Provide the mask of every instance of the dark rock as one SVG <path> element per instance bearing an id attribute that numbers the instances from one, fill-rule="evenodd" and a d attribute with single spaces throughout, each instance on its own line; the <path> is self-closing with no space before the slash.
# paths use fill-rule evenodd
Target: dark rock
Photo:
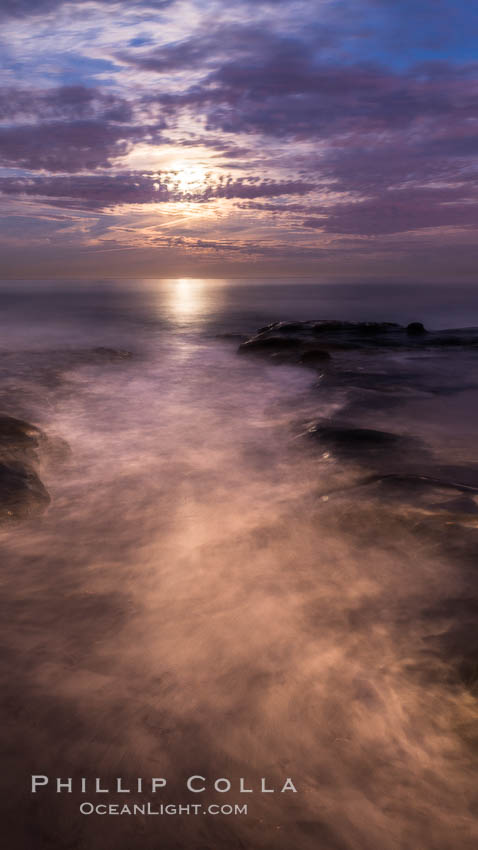
<path id="1" fill-rule="evenodd" d="M 331 425 L 324 425 L 318 424 L 309 429 L 309 432 L 331 446 L 335 446 L 341 448 L 363 448 L 387 447 L 397 444 L 402 439 L 401 435 L 390 432 L 380 430 Z"/>
<path id="2" fill-rule="evenodd" d="M 280 321 L 272 324 L 266 328 L 263 328 L 263 330 L 273 330 L 275 334 L 276 332 L 284 333 L 293 333 L 302 331 L 305 323 L 298 321 Z"/>
<path id="3" fill-rule="evenodd" d="M 23 420 L 8 416 L 0 415 L 0 461 L 11 461 L 28 459 L 30 461 L 37 459 L 37 450 L 44 437 L 42 431 L 38 428 Z"/>
<path id="4" fill-rule="evenodd" d="M 57 461 L 65 461 L 71 452 L 68 442 L 59 437 L 49 437 L 39 428 L 23 420 L 0 414 L 0 460 L 7 463 L 16 462 L 25 462 L 34 463 L 39 461 L 40 457 Z"/>
<path id="5" fill-rule="evenodd" d="M 319 349 L 311 349 L 304 352 L 300 357 L 299 362 L 305 365 L 315 366 L 316 365 L 320 365 L 327 361 L 331 361 L 331 355 L 327 351 Z"/>
<path id="6" fill-rule="evenodd" d="M 70 452 L 68 444 L 60 438 L 50 438 L 39 428 L 23 420 L 0 414 L 0 522 L 15 519 L 21 519 L 41 514 L 50 502 L 50 497 L 37 472 L 38 463 L 44 459 L 55 462 L 64 461 Z"/>
<path id="7" fill-rule="evenodd" d="M 42 433 L 39 428 L 23 420 L 4 415 L 0 415 L 0 440 L 1 444 L 10 443 L 36 444 Z"/>
<path id="8" fill-rule="evenodd" d="M 436 515 L 445 512 L 449 514 L 468 516 L 478 514 L 478 506 L 476 499 L 478 492 L 478 487 L 444 479 L 433 475 L 427 475 L 416 473 L 390 473 L 369 475 L 350 486 L 338 487 L 325 495 L 330 495 L 355 491 L 361 488 L 367 488 L 368 496 L 374 496 L 379 499 L 382 504 L 386 501 L 392 501 L 424 509 Z"/>
<path id="9" fill-rule="evenodd" d="M 456 333 L 442 332 L 441 333 L 433 336 L 429 339 L 427 338 L 426 344 L 429 346 L 446 347 L 453 347 L 474 348 L 478 347 L 478 335 L 471 335 L 465 332 Z"/>
<path id="10" fill-rule="evenodd" d="M 354 322 L 334 320 L 321 320 L 302 324 L 310 324 L 313 333 L 340 332 L 352 332 L 366 334 L 371 334 L 386 333 L 390 331 L 401 329 L 399 324 L 388 322 Z"/>
<path id="11" fill-rule="evenodd" d="M 412 333 L 408 334 L 403 326 L 390 322 L 355 322 L 325 319 L 327 320 L 291 321 L 275 322 L 259 329 L 257 334 L 244 342 L 239 349 L 242 354 L 247 351 L 261 353 L 278 352 L 303 353 L 313 348 L 318 336 L 320 337 L 321 350 L 327 349 L 338 350 L 372 349 L 384 347 L 392 348 L 397 347 L 410 346 Z M 305 365 L 312 363 L 312 357 L 299 360 Z M 290 362 L 296 362 L 292 356 Z M 326 360 L 326 352 L 322 359 Z"/>
<path id="12" fill-rule="evenodd" d="M 406 329 L 408 334 L 413 335 L 420 335 L 428 333 L 422 323 L 418 322 L 413 322 L 408 324 Z"/>
<path id="13" fill-rule="evenodd" d="M 239 353 L 267 353 L 280 352 L 286 350 L 294 350 L 300 348 L 301 344 L 299 340 L 285 336 L 263 336 L 259 335 L 242 343 L 239 347 Z"/>
<path id="14" fill-rule="evenodd" d="M 412 322 L 407 327 L 391 322 L 356 322 L 326 319 L 318 320 L 283 322 L 276 322 L 260 329 L 257 334 L 244 342 L 240 347 L 240 352 L 251 351 L 268 353 L 272 352 L 284 352 L 284 358 L 290 355 L 290 362 L 297 362 L 296 353 L 301 354 L 313 347 L 319 336 L 321 349 L 351 351 L 364 351 L 371 352 L 384 349 L 394 350 L 433 346 L 442 347 L 459 347 L 471 349 L 478 349 L 478 331 L 474 329 L 445 330 L 437 332 L 427 331 L 421 322 Z M 299 360 L 305 364 L 306 360 Z"/>
<path id="15" fill-rule="evenodd" d="M 465 494 L 478 494 L 478 486 L 471 485 L 466 483 L 451 481 L 430 475 L 412 474 L 391 474 L 377 477 L 373 480 L 379 481 L 382 484 L 392 487 L 409 490 L 413 489 L 417 491 L 427 491 L 433 488 L 448 492 L 457 492 Z"/>
<path id="16" fill-rule="evenodd" d="M 308 435 L 319 442 L 323 448 L 333 453 L 336 457 L 350 460 L 357 463 L 364 463 L 368 468 L 383 469 L 399 468 L 408 462 L 419 446 L 419 441 L 413 438 L 387 431 L 349 426 L 332 422 L 328 424 L 319 423 L 308 429 Z"/>
<path id="17" fill-rule="evenodd" d="M 0 522 L 17 519 L 21 519 L 41 514 L 46 508 L 50 501 L 50 496 L 36 473 L 31 467 L 24 465 L 7 465 L 0 462 Z"/>

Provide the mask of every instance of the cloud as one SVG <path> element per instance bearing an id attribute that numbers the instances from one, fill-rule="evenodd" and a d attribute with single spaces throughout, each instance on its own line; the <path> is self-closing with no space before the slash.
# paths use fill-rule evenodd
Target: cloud
<path id="1" fill-rule="evenodd" d="M 305 227 L 333 233 L 378 236 L 385 234 L 394 234 L 433 228 L 450 227 L 473 228 L 478 225 L 478 207 L 475 199 L 468 199 L 462 189 L 462 200 L 455 200 L 456 193 L 436 190 L 421 191 L 408 191 L 387 192 L 384 196 L 377 196 L 361 202 L 336 204 L 333 208 L 323 208 L 324 218 L 307 218 L 303 223 Z"/>
<path id="2" fill-rule="evenodd" d="M 57 206 L 98 210 L 125 204 L 147 204 L 184 201 L 202 203 L 221 198 L 250 198 L 289 195 L 303 195 L 312 190 L 312 185 L 299 181 L 281 181 L 244 179 L 238 180 L 227 179 L 212 181 L 204 188 L 191 192 L 182 191 L 178 187 L 177 173 L 172 172 L 143 174 L 136 171 L 118 175 L 50 176 L 35 176 L 26 178 L 10 177 L 0 178 L 0 193 L 9 196 L 25 196 L 45 199 Z"/>
<path id="3" fill-rule="evenodd" d="M 285 181 L 263 180 L 242 178 L 234 180 L 230 178 L 206 188 L 201 197 L 205 200 L 213 198 L 244 198 L 251 199 L 261 197 L 271 197 L 283 195 L 306 195 L 314 189 L 314 183 L 298 180 Z"/>
<path id="4" fill-rule="evenodd" d="M 478 66 L 474 63 L 460 68 L 445 61 L 423 62 L 404 71 L 394 70 L 376 62 L 360 61 L 353 63 L 327 59 L 315 26 L 291 36 L 276 32 L 268 25 L 259 23 L 255 25 L 221 25 L 207 31 L 199 29 L 190 37 L 140 53 L 133 51 L 121 54 L 121 59 L 139 69 L 157 73 L 159 85 L 163 74 L 188 70 L 202 73 L 202 78 L 189 87 L 179 84 L 175 92 L 159 91 L 152 96 L 172 115 L 186 108 L 202 116 L 208 130 L 232 133 L 255 133 L 282 139 L 290 138 L 327 139 L 339 134 L 393 132 L 427 120 L 441 122 L 447 115 L 462 123 L 474 117 L 477 92 Z"/>
<path id="5" fill-rule="evenodd" d="M 364 236 L 379 236 L 440 227 L 454 227 L 469 228 L 478 226 L 478 211 L 476 185 L 436 188 L 409 188 L 405 190 L 389 190 L 366 199 L 346 201 L 340 199 L 326 204 L 288 203 L 262 203 L 251 201 L 236 204 L 239 209 L 252 210 L 259 213 L 271 213 L 289 217 L 290 222 L 300 223 L 306 228 L 327 233 Z"/>
<path id="6" fill-rule="evenodd" d="M 8 17 L 19 18 L 42 15 L 49 13 L 68 3 L 80 8 L 84 5 L 83 0 L 64 0 L 2 0 L 0 8 L 0 17 Z M 133 7 L 138 6 L 144 9 L 163 9 L 173 4 L 176 0 L 145 0 L 132 0 L 128 4 L 129 7 Z M 118 0 L 94 0 L 96 5 L 118 5 Z"/>
<path id="7" fill-rule="evenodd" d="M 94 88 L 77 85 L 58 87 L 44 90 L 5 88 L 0 91 L 0 119 L 10 122 L 0 127 L 0 161 L 1 165 L 56 172 L 76 172 L 110 166 L 113 160 L 126 153 L 134 142 L 146 139 L 159 140 L 162 122 L 151 125 L 136 121 L 132 104 L 120 96 Z"/>
<path id="8" fill-rule="evenodd" d="M 55 14 L 65 0 L 4 0 L 0 14 L 10 16 L 6 79 L 12 83 L 0 91 L 0 162 L 5 170 L 0 180 L 3 202 L 15 200 L 14 209 L 99 220 L 98 211 L 115 212 L 106 217 L 112 240 L 125 221 L 156 220 L 155 204 L 204 204 L 182 225 L 165 227 L 165 234 L 188 236 L 191 252 L 249 251 L 248 237 L 276 253 L 279 238 L 291 257 L 310 250 L 323 252 L 327 245 L 344 246 L 351 256 L 386 245 L 414 252 L 420 238 L 430 246 L 439 238 L 473 240 L 478 176 L 473 163 L 478 144 L 478 65 L 452 52 L 455 34 L 448 35 L 442 19 L 435 27 L 436 5 L 427 0 L 418 9 L 408 0 L 398 7 L 392 0 L 332 0 L 326 3 L 309 0 L 242 0 L 237 4 L 192 0 L 185 5 L 152 0 L 73 0 L 63 14 Z M 12 82 L 30 74 L 33 86 L 20 88 Z M 59 78 L 76 84 L 57 85 Z"/>
<path id="9" fill-rule="evenodd" d="M 133 112 L 131 104 L 123 98 L 110 92 L 102 91 L 95 87 L 89 87 L 82 85 L 69 85 L 40 90 L 36 89 L 22 89 L 11 87 L 0 89 L 0 121 L 22 118 L 41 120 L 57 119 L 66 120 L 88 120 L 100 118 L 105 121 L 125 123 L 132 120 Z"/>
<path id="10" fill-rule="evenodd" d="M 46 123 L 38 126 L 26 125 L 4 128 L 0 128 L 0 164 L 38 170 L 46 170 L 54 172 L 75 172 L 109 166 L 115 158 L 127 152 L 133 140 L 138 139 L 139 134 L 137 128 L 111 125 L 101 121 L 72 121 L 71 123 L 57 122 Z"/>
<path id="11" fill-rule="evenodd" d="M 19 178 L 0 178 L 0 192 L 5 195 L 40 197 L 53 201 L 57 206 L 81 207 L 91 209 L 101 209 L 119 204 L 139 204 L 164 202 L 170 200 L 172 193 L 166 185 L 160 183 L 156 177 L 133 173 L 118 176 L 98 175 Z"/>
<path id="12" fill-rule="evenodd" d="M 276 34 L 269 24 L 253 23 L 222 23 L 215 26 L 201 25 L 188 37 L 151 48 L 143 52 L 136 51 L 124 51 L 117 54 L 118 59 L 139 69 L 160 74 L 184 70 L 201 69 L 205 75 L 210 68 L 218 68 L 231 56 L 247 62 L 265 53 L 280 50 L 287 42 L 284 36 Z"/>

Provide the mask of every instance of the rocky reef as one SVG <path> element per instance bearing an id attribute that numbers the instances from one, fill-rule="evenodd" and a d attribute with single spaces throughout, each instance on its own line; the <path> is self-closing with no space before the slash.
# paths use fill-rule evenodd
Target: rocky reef
<path id="1" fill-rule="evenodd" d="M 300 362 L 306 365 L 322 364 L 333 356 L 334 351 L 360 350 L 358 351 L 418 349 L 442 347 L 461 347 L 478 349 L 478 329 L 429 331 L 419 322 L 413 322 L 405 326 L 390 322 L 354 322 L 334 320 L 314 320 L 310 321 L 285 321 L 275 322 L 259 329 L 256 334 L 245 340 L 239 346 L 239 353 L 260 355 L 272 357 L 281 362 Z"/>

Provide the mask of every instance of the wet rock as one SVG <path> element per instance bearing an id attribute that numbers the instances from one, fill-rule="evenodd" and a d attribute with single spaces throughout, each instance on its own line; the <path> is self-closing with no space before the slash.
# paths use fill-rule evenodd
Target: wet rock
<path id="1" fill-rule="evenodd" d="M 383 507 L 386 502 L 404 505 L 409 508 L 419 509 L 423 519 L 427 515 L 443 521 L 464 522 L 474 518 L 478 513 L 478 487 L 440 478 L 432 475 L 412 473 L 401 473 L 373 474 L 360 479 L 355 484 L 336 488 L 320 496 L 328 498 L 335 495 L 352 495 L 366 488 L 367 498 L 376 498 Z"/>
<path id="2" fill-rule="evenodd" d="M 409 323 L 406 329 L 408 334 L 413 335 L 422 335 L 428 333 L 422 323 L 418 322 Z"/>
<path id="3" fill-rule="evenodd" d="M 393 322 L 354 322 L 335 320 L 312 320 L 310 321 L 289 321 L 275 322 L 259 329 L 256 335 L 239 345 L 239 353 L 254 353 L 268 355 L 281 353 L 284 358 L 283 362 L 299 362 L 305 365 L 312 365 L 314 358 L 318 361 L 320 356 L 325 362 L 330 350 L 339 349 L 346 350 L 363 349 L 404 345 L 408 337 L 404 328 Z M 317 338 L 319 336 L 322 355 L 307 354 L 308 351 L 316 350 Z M 298 359 L 296 355 L 304 355 Z"/>
<path id="4" fill-rule="evenodd" d="M 322 320 L 274 322 L 260 329 L 255 335 L 238 346 L 241 353 L 251 352 L 269 354 L 273 352 L 283 352 L 285 358 L 290 354 L 290 362 L 297 362 L 294 357 L 314 347 L 319 336 L 321 349 L 328 351 L 340 350 L 374 352 L 383 349 L 393 350 L 422 348 L 427 346 L 478 348 L 478 334 L 469 329 L 435 332 L 426 330 L 421 322 L 412 322 L 407 327 L 391 322 L 355 322 L 326 319 Z"/>
<path id="5" fill-rule="evenodd" d="M 478 334 L 471 334 L 465 331 L 457 332 L 443 331 L 432 336 L 428 339 L 427 337 L 427 345 L 437 347 L 450 347 L 454 348 L 458 347 L 465 348 L 478 348 Z"/>
<path id="6" fill-rule="evenodd" d="M 404 468 L 408 471 L 413 467 L 418 458 L 426 456 L 426 450 L 417 438 L 388 431 L 361 427 L 328 421 L 315 424 L 307 429 L 306 436 L 317 442 L 323 450 L 329 452 L 337 459 L 363 465 L 378 474 L 395 471 Z"/>
<path id="7" fill-rule="evenodd" d="M 7 465 L 0 462 L 0 522 L 17 519 L 23 519 L 41 514 L 46 508 L 50 502 L 50 496 L 34 469 L 26 465 Z"/>
<path id="8" fill-rule="evenodd" d="M 44 438 L 43 432 L 37 427 L 23 420 L 4 415 L 0 415 L 0 461 L 8 461 L 23 460 L 27 459 L 31 461 L 38 459 L 37 451 Z"/>
<path id="9" fill-rule="evenodd" d="M 258 333 L 263 333 L 269 331 L 274 331 L 274 333 L 288 333 L 301 332 L 304 328 L 307 323 L 298 321 L 282 321 L 278 322 L 272 323 L 259 329 Z"/>
<path id="10" fill-rule="evenodd" d="M 299 359 L 299 362 L 304 365 L 311 366 L 322 365 L 326 362 L 331 360 L 331 355 L 327 351 L 320 349 L 310 349 L 303 352 Z"/>
<path id="11" fill-rule="evenodd" d="M 400 330 L 401 326 L 396 323 L 386 322 L 353 322 L 333 320 L 319 320 L 311 323 L 311 328 L 314 334 L 322 334 L 328 332 L 350 332 L 368 335 L 373 334 L 387 333 L 391 331 Z"/>
<path id="12" fill-rule="evenodd" d="M 0 414 L 0 522 L 15 519 L 21 519 L 41 514 L 49 504 L 50 497 L 39 476 L 37 469 L 41 460 L 57 462 L 65 460 L 70 452 L 68 444 L 60 438 L 50 438 L 39 428 L 24 420 Z"/>
<path id="13" fill-rule="evenodd" d="M 458 493 L 471 495 L 478 494 L 478 486 L 447 480 L 430 475 L 410 474 L 390 474 L 370 479 L 370 481 L 375 481 L 386 487 L 395 489 L 397 491 L 408 492 L 412 491 L 419 492 L 429 492 L 432 490 L 447 494 L 454 494 Z"/>
<path id="14" fill-rule="evenodd" d="M 264 353 L 269 354 L 277 352 L 297 350 L 301 344 L 299 340 L 285 336 L 263 336 L 259 335 L 244 342 L 239 346 L 239 353 Z"/>
<path id="15" fill-rule="evenodd" d="M 363 449 L 388 448 L 396 445 L 401 442 L 404 438 L 397 434 L 381 430 L 343 426 L 318 424 L 311 427 L 308 433 L 319 439 L 326 445 L 342 451 L 354 451 Z"/>
<path id="16" fill-rule="evenodd" d="M 65 461 L 71 452 L 68 442 L 59 437 L 49 437 L 39 428 L 26 421 L 5 415 L 0 415 L 0 462 L 38 463 L 40 459 L 50 459 L 56 462 Z"/>

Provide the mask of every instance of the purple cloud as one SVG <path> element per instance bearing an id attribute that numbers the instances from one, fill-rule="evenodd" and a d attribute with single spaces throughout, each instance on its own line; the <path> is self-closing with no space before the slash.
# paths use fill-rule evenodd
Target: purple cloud
<path id="1" fill-rule="evenodd" d="M 120 204 L 146 204 L 176 201 L 207 202 L 218 198 L 245 198 L 268 197 L 286 195 L 304 195 L 314 187 L 301 181 L 234 180 L 228 179 L 221 181 L 211 182 L 204 190 L 188 193 L 179 190 L 175 173 L 166 173 L 162 175 L 131 172 L 119 175 L 56 176 L 37 176 L 25 178 L 11 177 L 0 178 L 0 193 L 11 196 L 26 196 L 46 199 L 57 206 L 63 207 L 93 209 L 102 209 Z"/>
<path id="2" fill-rule="evenodd" d="M 133 119 L 133 110 L 131 104 L 123 98 L 110 92 L 104 92 L 95 87 L 89 87 L 81 85 L 72 85 L 40 90 L 9 87 L 0 89 L 0 119 L 10 121 L 20 117 L 39 120 L 95 120 L 100 118 L 105 121 L 126 123 Z"/>
<path id="3" fill-rule="evenodd" d="M 30 90 L 8 88 L 0 91 L 0 118 L 10 122 L 0 128 L 0 161 L 1 165 L 56 172 L 75 172 L 102 167 L 109 167 L 114 159 L 126 153 L 134 142 L 145 139 L 159 140 L 162 125 L 159 121 L 152 125 L 135 122 L 133 106 L 126 100 L 114 94 L 83 86 L 64 86 L 45 90 Z"/>
<path id="4" fill-rule="evenodd" d="M 138 130 L 134 127 L 115 126 L 99 121 L 75 121 L 70 123 L 54 122 L 34 126 L 28 125 L 0 128 L 0 164 L 39 170 L 48 170 L 54 172 L 73 172 L 110 166 L 113 159 L 127 152 L 132 141 L 139 138 Z"/>
<path id="5" fill-rule="evenodd" d="M 478 207 L 475 199 L 466 199 L 466 192 L 429 190 L 427 191 L 392 191 L 361 202 L 336 204 L 333 208 L 322 208 L 325 218 L 307 218 L 303 223 L 305 227 L 336 233 L 374 236 L 441 227 L 475 227 L 478 223 Z"/>
<path id="6" fill-rule="evenodd" d="M 101 209 L 118 204 L 137 204 L 165 202 L 171 199 L 173 195 L 168 186 L 149 176 L 133 173 L 129 173 L 119 176 L 97 175 L 20 178 L 0 178 L 0 192 L 6 195 L 39 197 L 46 198 L 58 206 L 67 207 L 79 207 L 91 209 Z"/>

